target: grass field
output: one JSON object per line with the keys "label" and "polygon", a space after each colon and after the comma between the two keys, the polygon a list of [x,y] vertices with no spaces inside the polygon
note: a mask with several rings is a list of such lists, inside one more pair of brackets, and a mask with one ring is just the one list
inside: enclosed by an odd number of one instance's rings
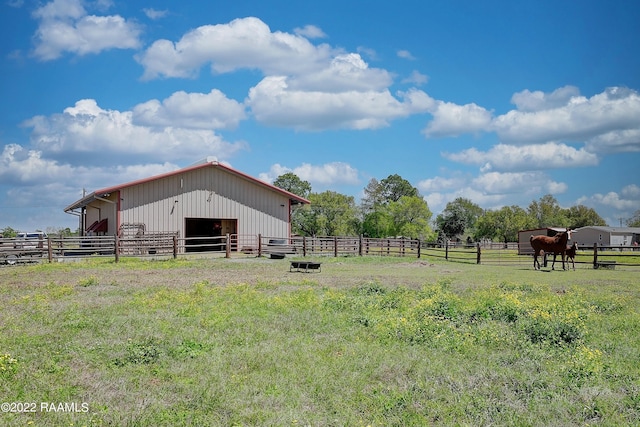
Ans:
{"label": "grass field", "polygon": [[424,259],[354,258],[322,258],[322,273],[290,273],[288,260],[256,258],[150,261],[124,259],[118,264],[103,260],[0,268],[0,396],[3,403],[0,426],[229,426],[233,425],[314,426],[505,425],[534,426],[583,425],[640,425],[640,285],[636,272],[619,270],[533,271],[530,267],[486,266]]}

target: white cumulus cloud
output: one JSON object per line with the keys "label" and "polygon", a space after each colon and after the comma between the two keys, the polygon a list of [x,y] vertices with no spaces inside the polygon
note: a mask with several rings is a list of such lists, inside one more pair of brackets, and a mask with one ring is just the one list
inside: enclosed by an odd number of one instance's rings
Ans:
{"label": "white cumulus cloud", "polygon": [[69,160],[81,156],[84,162],[104,163],[110,161],[115,162],[123,156],[134,163],[143,161],[190,160],[208,155],[215,155],[221,158],[227,158],[246,147],[243,142],[230,143],[225,141],[211,130],[174,127],[152,127],[135,125],[132,111],[104,110],[92,99],[79,100],[73,107],[66,108],[63,113],[49,116],[36,116],[24,122],[24,126],[31,128],[31,140],[34,147],[53,158],[64,158]]}
{"label": "white cumulus cloud", "polygon": [[[551,141],[582,141],[601,138],[608,133],[640,129],[640,95],[634,90],[617,87],[612,87],[590,98],[576,95],[573,91],[569,91],[573,96],[569,97],[565,96],[559,98],[552,108],[537,109],[524,111],[514,110],[498,117],[492,122],[492,127],[504,143],[535,143]],[[637,150],[640,142],[636,141],[635,146]],[[542,104],[549,104],[543,100]]]}
{"label": "white cumulus cloud", "polygon": [[579,149],[563,144],[549,142],[542,144],[533,144],[521,146],[502,144],[495,145],[489,151],[482,151],[475,148],[467,149],[457,153],[443,153],[444,157],[450,160],[466,164],[474,164],[482,166],[482,170],[514,171],[521,170],[559,169],[563,168],[593,166],[598,164],[598,157],[594,154],[587,151],[583,148]]}
{"label": "white cumulus cloud", "polygon": [[514,205],[525,206],[539,194],[561,194],[566,192],[568,188],[566,183],[555,181],[543,172],[537,171],[530,172],[486,172],[474,177],[464,175],[457,173],[450,177],[438,176],[422,180],[417,185],[433,212],[438,212],[445,208],[446,204],[460,197],[469,199],[485,209],[497,209],[505,205]]}
{"label": "white cumulus cloud", "polygon": [[[624,187],[619,192],[613,191],[606,193],[596,193],[589,196],[584,196],[578,199],[576,203],[581,204],[585,204],[590,206],[612,208],[617,210],[616,217],[631,217],[635,211],[640,210],[640,187],[636,184],[631,184]],[[609,219],[609,224],[616,224],[619,222]]]}
{"label": "white cumulus cloud", "polygon": [[446,178],[444,177],[435,177],[419,181],[417,187],[422,193],[426,193],[439,192],[446,190],[456,189],[461,187],[466,184],[466,179],[461,177]]}
{"label": "white cumulus cloud", "polygon": [[187,93],[183,91],[176,92],[161,102],[155,99],[136,105],[133,109],[133,124],[154,127],[175,127],[197,129],[232,129],[237,127],[240,121],[245,118],[244,106],[240,103],[226,97],[220,90],[214,89],[209,93]]}
{"label": "white cumulus cloud", "polygon": [[430,112],[433,115],[433,119],[422,132],[428,137],[457,136],[466,133],[477,133],[488,129],[492,120],[492,113],[474,103],[459,105],[448,102],[438,101]]}
{"label": "white cumulus cloud", "polygon": [[34,17],[40,21],[34,37],[35,43],[34,56],[44,61],[56,59],[66,52],[82,55],[99,52],[110,49],[131,49],[138,48],[141,44],[139,38],[141,30],[138,25],[118,15],[99,16],[95,15],[89,15],[85,9],[81,0],[55,0],[39,8],[33,13]]}
{"label": "white cumulus cloud", "polygon": [[549,193],[556,194],[565,192],[568,189],[566,184],[553,181],[545,174],[541,172],[536,171],[534,172],[507,172],[503,173],[497,172],[489,172],[481,174],[473,180],[472,185],[474,188],[487,194],[510,194],[514,193],[531,194]]}
{"label": "white cumulus cloud", "polygon": [[232,20],[226,24],[208,25],[202,26],[188,32],[176,43],[165,39],[156,41],[136,58],[145,69],[143,78],[150,79],[161,77],[194,77],[203,65],[210,64],[213,71],[217,73],[225,73],[240,69],[257,69],[267,74],[283,74],[307,71],[319,68],[317,64],[328,63],[334,52],[326,45],[314,46],[306,37],[278,31],[274,32],[260,19],[253,17]]}
{"label": "white cumulus cloud", "polygon": [[430,105],[428,95],[414,91],[399,94],[403,99],[397,99],[388,90],[372,91],[348,91],[333,93],[314,91],[295,90],[290,88],[286,77],[267,77],[250,90],[246,103],[258,121],[267,124],[306,130],[316,130],[332,128],[355,129],[374,129],[388,126],[391,120],[423,110]]}
{"label": "white cumulus cloud", "polygon": [[407,77],[402,80],[402,83],[409,83],[414,84],[418,86],[420,86],[427,83],[429,78],[428,76],[423,74],[416,70],[413,70],[411,74]]}
{"label": "white cumulus cloud", "polygon": [[324,38],[328,36],[318,27],[313,25],[305,25],[307,26],[296,28],[294,29],[294,33],[301,36],[311,39],[318,38]]}
{"label": "white cumulus cloud", "polygon": [[580,95],[578,88],[573,86],[564,86],[564,87],[557,89],[550,93],[545,93],[541,91],[532,91],[527,90],[514,94],[511,100],[516,106],[519,111],[530,112],[546,110],[565,106],[572,98]]}
{"label": "white cumulus cloud", "polygon": [[147,17],[153,20],[161,19],[162,18],[168,15],[168,10],[159,10],[152,8],[144,8],[143,11]]}
{"label": "white cumulus cloud", "polygon": [[513,95],[512,101],[518,108],[494,117],[492,112],[474,103],[463,105],[439,101],[429,112],[434,116],[423,131],[427,138],[456,136],[466,133],[494,132],[503,145],[528,145],[571,142],[584,144],[584,151],[596,154],[616,152],[640,152],[640,94],[635,90],[622,87],[611,87],[589,98],[580,95],[578,89],[572,86],[566,86],[549,93],[526,90]]}
{"label": "white cumulus cloud", "polygon": [[336,55],[326,67],[300,75],[289,78],[289,86],[294,89],[310,91],[337,92],[353,90],[359,91],[376,90],[386,89],[392,82],[392,77],[386,70],[374,68],[370,68],[360,55],[355,53]]}
{"label": "white cumulus cloud", "polygon": [[279,164],[273,164],[268,172],[259,174],[259,178],[268,182],[272,182],[279,176],[291,172],[298,176],[300,179],[308,181],[312,184],[326,185],[337,184],[359,184],[359,175],[357,170],[347,163],[341,162],[331,162],[320,165],[313,165],[308,163],[304,163],[299,166],[292,168],[286,167]]}
{"label": "white cumulus cloud", "polygon": [[415,60],[416,58],[412,55],[410,51],[406,50],[398,50],[397,53],[397,55],[399,58],[411,60]]}

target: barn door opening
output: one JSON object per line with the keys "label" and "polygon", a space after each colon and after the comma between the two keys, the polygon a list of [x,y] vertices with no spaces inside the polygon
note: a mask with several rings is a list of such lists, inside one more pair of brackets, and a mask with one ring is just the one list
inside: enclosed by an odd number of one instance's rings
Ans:
{"label": "barn door opening", "polygon": [[223,250],[218,244],[222,241],[214,238],[221,236],[221,221],[209,218],[185,218],[185,248],[186,252],[199,252],[219,250]]}
{"label": "barn door opening", "polygon": [[225,238],[227,233],[232,234],[236,233],[236,228],[237,220],[209,218],[185,218],[185,248],[186,252],[226,251]]}
{"label": "barn door opening", "polygon": [[230,250],[233,252],[237,251],[237,219],[222,219],[221,222],[222,228],[222,232],[225,237],[227,234],[231,235]]}

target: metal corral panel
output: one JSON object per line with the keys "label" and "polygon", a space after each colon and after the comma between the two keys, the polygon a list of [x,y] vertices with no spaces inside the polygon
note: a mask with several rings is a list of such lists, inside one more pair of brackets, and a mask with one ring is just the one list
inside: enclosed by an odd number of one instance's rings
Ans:
{"label": "metal corral panel", "polygon": [[242,177],[217,168],[200,168],[146,182],[120,189],[120,206],[121,212],[120,223],[144,223],[149,231],[179,232],[181,237],[185,235],[185,218],[210,218],[232,220],[237,220],[237,234],[259,234],[276,237],[289,237],[289,200],[287,196]]}

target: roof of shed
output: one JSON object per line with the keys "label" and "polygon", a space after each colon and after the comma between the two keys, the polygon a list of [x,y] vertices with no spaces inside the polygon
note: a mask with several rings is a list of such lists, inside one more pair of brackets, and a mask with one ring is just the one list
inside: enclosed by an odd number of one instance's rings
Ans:
{"label": "roof of shed", "polygon": [[310,204],[310,201],[304,198],[246,174],[216,161],[208,161],[204,162],[170,172],[114,186],[99,189],[87,195],[68,206],[63,211],[69,212],[79,208],[84,207],[96,200],[99,200],[113,192],[126,188],[142,184],[156,180],[203,168],[212,167],[222,170],[247,180],[288,197],[293,204]]}
{"label": "roof of shed", "polygon": [[552,230],[556,232],[562,232],[567,230],[567,228],[565,227],[543,227],[539,228],[522,230],[519,230],[519,233],[530,232],[535,232],[539,231]]}
{"label": "roof of shed", "polygon": [[589,229],[596,230],[604,232],[613,233],[625,233],[640,234],[640,227],[621,227],[599,226],[586,226],[577,229],[574,231],[578,232],[582,230]]}

